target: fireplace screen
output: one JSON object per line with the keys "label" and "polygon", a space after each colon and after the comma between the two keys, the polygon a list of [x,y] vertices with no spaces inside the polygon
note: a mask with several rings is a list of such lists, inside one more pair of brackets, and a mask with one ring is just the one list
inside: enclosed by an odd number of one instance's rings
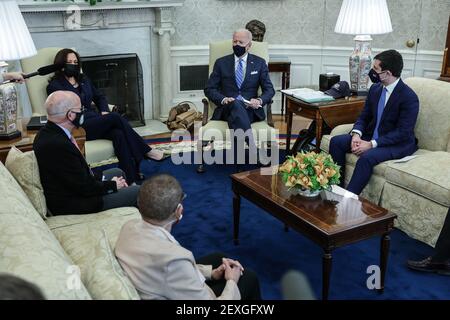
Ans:
{"label": "fireplace screen", "polygon": [[118,106],[118,110],[129,122],[131,126],[136,127],[145,125],[144,114],[143,83],[142,69],[140,61],[136,54],[115,54],[113,55],[106,55],[82,57],[83,65],[82,64],[83,71],[92,81],[96,87],[105,95],[109,104]]}

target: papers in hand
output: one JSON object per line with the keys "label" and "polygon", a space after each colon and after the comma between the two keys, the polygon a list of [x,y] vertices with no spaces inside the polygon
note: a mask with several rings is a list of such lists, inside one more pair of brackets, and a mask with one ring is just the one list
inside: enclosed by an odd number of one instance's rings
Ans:
{"label": "papers in hand", "polygon": [[[244,98],[242,98],[242,100],[245,104],[247,106],[252,107],[251,102],[248,100]],[[262,105],[258,105],[257,108],[260,108],[261,106]]]}
{"label": "papers in hand", "polygon": [[314,90],[309,88],[299,88],[295,89],[284,89],[280,91],[288,95],[294,96],[294,97],[310,103],[317,102],[330,101],[334,100],[334,98],[330,96],[323,93],[324,92]]}

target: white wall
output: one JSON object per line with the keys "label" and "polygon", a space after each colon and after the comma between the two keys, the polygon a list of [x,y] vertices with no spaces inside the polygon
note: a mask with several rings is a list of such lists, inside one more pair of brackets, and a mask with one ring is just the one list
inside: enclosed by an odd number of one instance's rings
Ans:
{"label": "white wall", "polygon": [[[285,56],[289,58],[291,62],[290,88],[319,84],[319,76],[321,73],[332,72],[340,75],[342,80],[349,81],[349,75],[348,60],[349,56],[352,51],[352,47],[328,47],[297,45],[269,45],[269,54],[276,56]],[[201,111],[202,107],[201,101],[204,96],[203,90],[185,92],[181,92],[179,86],[179,66],[184,65],[206,65],[209,63],[208,46],[175,46],[171,48],[172,68],[172,78],[175,82],[172,90],[173,98],[173,104],[186,100],[193,101]],[[417,55],[409,50],[400,50],[404,60],[404,69],[402,75],[403,78],[414,76],[433,78],[439,77],[442,63],[442,52],[436,51],[419,51]],[[280,95],[279,91],[275,96],[272,108],[274,113],[281,113]],[[269,73],[276,89],[281,89],[281,74],[277,73]],[[384,49],[375,48],[373,54],[373,56]]]}

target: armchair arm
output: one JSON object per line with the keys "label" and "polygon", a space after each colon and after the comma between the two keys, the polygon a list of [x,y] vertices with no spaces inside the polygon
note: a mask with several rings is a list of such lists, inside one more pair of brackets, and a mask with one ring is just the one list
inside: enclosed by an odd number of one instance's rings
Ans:
{"label": "armchair arm", "polygon": [[272,111],[271,107],[272,107],[273,100],[271,100],[266,106],[267,110],[266,108],[267,114],[267,122],[269,126],[274,127],[274,124],[272,116]]}
{"label": "armchair arm", "polygon": [[204,126],[208,122],[209,104],[209,100],[207,98],[203,98],[202,101],[204,107],[203,110],[203,114],[202,125]]}
{"label": "armchair arm", "polygon": [[337,126],[331,131],[330,135],[333,136],[349,133],[350,133],[353,127],[353,124],[344,124],[342,125]]}

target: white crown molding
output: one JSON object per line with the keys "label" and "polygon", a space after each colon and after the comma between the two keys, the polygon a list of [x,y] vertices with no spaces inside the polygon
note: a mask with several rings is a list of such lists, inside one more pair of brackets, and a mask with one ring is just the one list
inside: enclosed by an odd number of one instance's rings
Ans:
{"label": "white crown molding", "polygon": [[90,5],[83,0],[78,0],[74,2],[69,1],[67,2],[41,2],[29,0],[19,1],[19,7],[22,12],[65,12],[69,6],[78,6],[81,11],[115,10],[124,9],[158,8],[167,7],[177,7],[182,6],[185,0],[155,0],[143,1],[133,0],[114,2],[99,2],[93,6]]}

